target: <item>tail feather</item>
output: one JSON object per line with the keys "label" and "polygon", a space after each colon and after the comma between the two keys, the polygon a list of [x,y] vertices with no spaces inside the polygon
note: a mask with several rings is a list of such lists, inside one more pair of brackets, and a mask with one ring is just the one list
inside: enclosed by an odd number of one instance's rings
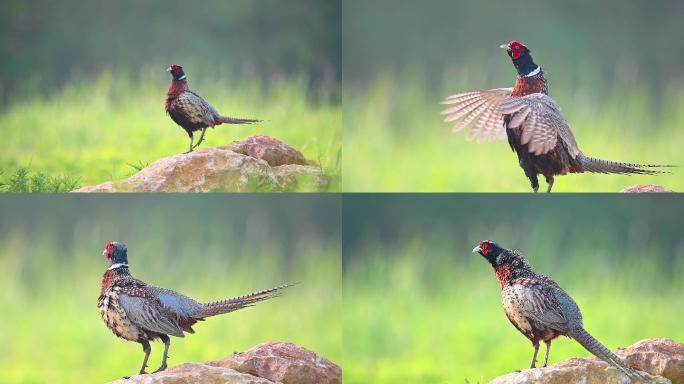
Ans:
{"label": "tail feather", "polygon": [[653,175],[667,173],[669,172],[653,169],[651,168],[661,168],[674,167],[670,165],[661,165],[643,164],[619,162],[598,159],[585,156],[581,154],[579,159],[582,165],[582,171],[587,172],[602,173],[625,174],[638,174]]}
{"label": "tail feather", "polygon": [[200,312],[198,317],[202,318],[226,313],[238,310],[247,307],[255,305],[258,302],[277,297],[282,295],[282,290],[293,285],[294,284],[287,284],[276,287],[256,292],[241,296],[218,301],[204,304],[201,307]]}
{"label": "tail feather", "polygon": [[577,341],[586,349],[594,355],[607,363],[623,372],[630,377],[636,377],[647,378],[645,374],[630,367],[625,363],[623,362],[621,358],[614,354],[585,330],[582,328],[570,332],[568,335]]}
{"label": "tail feather", "polygon": [[251,119],[236,118],[224,116],[219,116],[219,120],[221,123],[236,124],[249,124],[261,122],[263,120]]}

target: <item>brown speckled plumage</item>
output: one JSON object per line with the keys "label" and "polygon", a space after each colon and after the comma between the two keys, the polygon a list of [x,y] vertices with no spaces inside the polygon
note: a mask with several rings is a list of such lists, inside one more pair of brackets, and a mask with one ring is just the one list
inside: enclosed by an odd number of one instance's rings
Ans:
{"label": "brown speckled plumage", "polygon": [[126,247],[122,243],[112,242],[106,244],[104,254],[111,262],[111,266],[105,272],[102,279],[100,294],[97,304],[99,312],[108,328],[118,337],[142,344],[145,355],[139,374],[144,374],[151,348],[149,342],[160,338],[165,345],[162,363],[157,371],[165,370],[170,342],[169,336],[184,337],[184,333],[194,333],[192,325],[208,317],[230,312],[250,306],[258,302],[279,296],[288,285],[281,286],[233,298],[209,303],[200,303],[191,298],[170,290],[149,285],[131,275],[128,267]]}
{"label": "brown speckled plumage", "polygon": [[543,366],[547,365],[551,341],[559,336],[567,336],[576,340],[591,353],[630,376],[640,376],[641,374],[630,367],[584,330],[582,315],[576,303],[555,281],[546,276],[536,274],[523,256],[516,251],[504,249],[494,242],[485,240],[472,250],[483,256],[492,266],[500,287],[501,303],[507,317],[514,327],[532,342],[534,351],[530,367],[534,369],[540,341],[546,343],[546,352]]}

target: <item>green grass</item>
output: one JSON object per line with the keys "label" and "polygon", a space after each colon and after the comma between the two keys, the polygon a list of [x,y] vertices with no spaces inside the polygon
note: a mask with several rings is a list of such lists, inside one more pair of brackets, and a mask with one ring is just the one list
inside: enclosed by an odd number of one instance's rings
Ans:
{"label": "green grass", "polygon": [[[445,75],[442,87],[430,87],[413,72],[380,76],[361,85],[350,82],[344,86],[344,175],[342,189],[346,191],[429,192],[433,191],[456,192],[529,192],[531,188],[506,140],[489,143],[467,142],[464,132],[452,133],[450,124],[442,122],[440,101],[448,95],[473,89],[498,88],[507,84],[496,84],[481,70],[470,69]],[[586,155],[610,160],[653,164],[684,165],[684,155],[679,146],[684,140],[684,92],[673,86],[657,98],[645,90],[606,85],[605,81],[586,81],[576,86],[564,85],[570,81],[550,74],[551,95],[560,105],[578,141],[580,148]],[[676,191],[684,191],[684,180],[678,167],[670,174],[655,176],[630,176],[591,174],[558,176],[553,188],[557,192],[615,192],[632,185],[655,183]],[[542,176],[540,183],[544,191],[545,183]]]}
{"label": "green grass", "polygon": [[[0,123],[5,138],[0,145],[0,168],[9,174],[20,168],[26,168],[52,175],[62,175],[80,180],[81,186],[126,178],[137,171],[132,165],[148,164],[160,158],[186,151],[189,141],[187,134],[166,115],[163,106],[165,92],[168,85],[168,74],[158,68],[143,71],[135,82],[128,73],[105,72],[94,78],[76,77],[60,90],[44,95],[37,92],[24,92],[25,96],[0,110]],[[331,178],[329,190],[339,190],[341,138],[341,106],[324,92],[308,92],[305,79],[275,77],[267,81],[257,78],[234,78],[218,75],[206,75],[189,73],[190,87],[204,97],[224,115],[261,119],[266,121],[253,125],[223,125],[207,131],[202,147],[219,146],[256,134],[270,135],[298,149],[309,159],[316,161]],[[318,99],[313,93],[324,95]]]}
{"label": "green grass", "polygon": [[[18,199],[3,205],[3,233],[0,237],[0,320],[0,369],[3,373],[2,383],[102,383],[136,373],[144,355],[139,344],[116,338],[105,326],[96,308],[101,276],[108,265],[100,253],[105,241],[117,239],[127,242],[132,274],[150,283],[173,289],[203,301],[208,301],[235,296],[285,283],[301,282],[287,290],[283,296],[236,312],[208,319],[193,326],[196,333],[172,339],[169,364],[173,366],[192,361],[214,360],[268,341],[291,341],[341,364],[341,272],[339,244],[322,231],[309,227],[297,218],[291,222],[295,235],[287,235],[288,229],[278,229],[270,212],[278,209],[267,202],[265,210],[245,199],[231,202],[223,199],[220,204],[189,198],[174,201],[158,197],[140,202],[141,195],[124,200],[113,197],[85,201],[83,197],[67,200]],[[148,368],[155,370],[160,363],[163,344],[154,342]],[[229,216],[228,212],[244,212],[238,218]],[[325,228],[310,215],[309,220]],[[228,211],[212,215],[227,206]],[[294,202],[289,200],[280,202],[286,205]]]}
{"label": "green grass", "polygon": [[[427,383],[485,383],[495,377],[529,366],[533,347],[507,320],[500,305],[498,284],[492,275],[490,266],[480,257],[469,253],[473,245],[448,240],[452,234],[442,231],[432,236],[404,236],[402,241],[387,245],[371,240],[345,262],[344,283],[344,365],[345,383],[391,383],[404,382]],[[575,300],[582,310],[586,329],[611,349],[627,346],[639,340],[652,337],[665,337],[681,341],[684,337],[681,321],[682,311],[680,305],[683,291],[684,261],[680,252],[677,265],[670,266],[671,275],[665,272],[668,268],[656,254],[644,248],[616,255],[592,253],[590,243],[551,255],[535,249],[529,251],[531,263],[540,272],[552,276]],[[553,342],[549,364],[573,357],[586,357],[591,355],[574,341],[563,337]]]}

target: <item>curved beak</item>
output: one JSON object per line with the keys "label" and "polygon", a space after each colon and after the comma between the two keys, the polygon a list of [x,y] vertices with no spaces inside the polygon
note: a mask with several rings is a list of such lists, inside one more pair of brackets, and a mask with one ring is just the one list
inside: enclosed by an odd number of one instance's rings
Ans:
{"label": "curved beak", "polygon": [[481,249],[479,245],[477,246],[474,248],[473,247],[472,253],[480,253]]}
{"label": "curved beak", "polygon": [[107,258],[107,252],[105,248],[102,253],[103,256],[106,260]]}
{"label": "curved beak", "polygon": [[172,71],[171,70],[171,67],[169,67],[165,70],[168,72]]}
{"label": "curved beak", "polygon": [[509,49],[510,47],[511,46],[507,43],[506,43],[499,45],[499,48],[504,49]]}

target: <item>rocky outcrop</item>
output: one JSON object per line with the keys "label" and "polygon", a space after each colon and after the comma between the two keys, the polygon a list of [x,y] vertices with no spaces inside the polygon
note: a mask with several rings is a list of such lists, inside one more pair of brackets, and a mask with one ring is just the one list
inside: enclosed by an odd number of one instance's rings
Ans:
{"label": "rocky outcrop", "polygon": [[210,364],[233,369],[239,372],[246,373],[278,382],[294,384],[316,383],[323,384],[341,384],[341,368],[328,360],[292,343],[285,342],[263,343],[244,353],[236,353],[221,360],[216,361]]}
{"label": "rocky outcrop", "polygon": [[306,160],[300,152],[282,142],[267,136],[252,136],[243,140],[234,142],[226,146],[206,148],[189,153],[176,155],[158,160],[125,180],[107,182],[99,185],[79,188],[73,192],[198,192],[221,191],[233,192],[254,191],[288,191],[292,190],[321,191],[326,188],[327,179],[322,170],[313,163]]}
{"label": "rocky outcrop", "polygon": [[499,377],[491,381],[490,384],[570,384],[574,383],[593,384],[659,383],[666,384],[684,384],[684,346],[669,339],[647,339],[639,342],[625,349],[618,349],[615,353],[624,359],[627,364],[635,368],[652,375],[650,380],[631,379],[623,373],[597,358],[575,358],[544,368],[527,369]]}
{"label": "rocky outcrop", "polygon": [[637,185],[626,188],[620,191],[622,193],[668,193],[673,191],[666,189],[661,186],[653,184],[649,184],[645,185]]}
{"label": "rocky outcrop", "polygon": [[113,382],[112,384],[192,384],[196,383],[217,384],[337,384],[341,383],[341,369],[335,364],[311,351],[288,342],[274,342],[261,344],[243,353],[236,353],[223,359],[209,362],[183,364],[158,373],[135,376],[129,379],[124,379]]}
{"label": "rocky outcrop", "polygon": [[684,384],[684,344],[678,343],[670,339],[647,339],[636,343],[625,349],[617,349],[616,354],[625,360],[628,365],[649,373],[665,377],[672,381],[673,384]]}

